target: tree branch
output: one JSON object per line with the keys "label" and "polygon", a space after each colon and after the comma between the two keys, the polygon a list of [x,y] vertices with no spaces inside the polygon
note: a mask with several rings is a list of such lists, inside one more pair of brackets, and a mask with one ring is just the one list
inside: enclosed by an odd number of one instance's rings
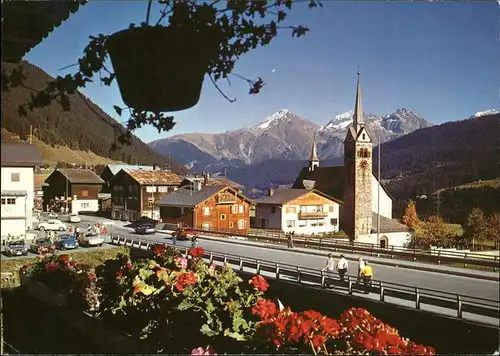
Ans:
{"label": "tree branch", "polygon": [[211,74],[209,74],[209,77],[212,83],[222,96],[227,100],[232,103],[236,101],[236,99],[232,99],[230,98],[222,91],[213,78]]}

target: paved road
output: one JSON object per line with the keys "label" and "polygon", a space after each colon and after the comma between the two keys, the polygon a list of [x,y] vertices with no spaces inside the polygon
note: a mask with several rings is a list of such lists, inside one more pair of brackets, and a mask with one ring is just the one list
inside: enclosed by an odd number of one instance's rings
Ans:
{"label": "paved road", "polygon": [[[390,282],[451,293],[466,295],[499,301],[499,282],[490,281],[458,276],[448,275],[441,273],[423,271],[380,265],[373,261],[375,279]],[[321,256],[263,248],[263,246],[247,246],[221,241],[207,240],[200,238],[199,245],[205,249],[235,255],[286,264],[317,269],[322,269],[325,263],[325,258]],[[120,226],[113,227],[115,233],[143,238],[155,241],[168,241],[172,238],[167,235],[160,233],[152,235],[136,235],[131,229]],[[351,262],[350,275],[356,275],[356,265]],[[179,246],[190,246],[188,241],[178,241]]]}

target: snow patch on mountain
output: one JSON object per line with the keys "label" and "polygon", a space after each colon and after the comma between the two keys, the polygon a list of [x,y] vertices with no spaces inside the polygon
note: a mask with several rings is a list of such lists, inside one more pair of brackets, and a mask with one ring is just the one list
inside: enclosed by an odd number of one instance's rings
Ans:
{"label": "snow patch on mountain", "polygon": [[488,115],[496,114],[500,113],[500,110],[496,109],[492,109],[488,110],[482,111],[477,112],[469,118],[476,118]]}
{"label": "snow patch on mountain", "polygon": [[257,125],[253,127],[259,129],[264,130],[266,129],[272,124],[280,121],[287,117],[287,115],[291,112],[287,109],[283,109],[278,111],[264,120],[264,121]]}

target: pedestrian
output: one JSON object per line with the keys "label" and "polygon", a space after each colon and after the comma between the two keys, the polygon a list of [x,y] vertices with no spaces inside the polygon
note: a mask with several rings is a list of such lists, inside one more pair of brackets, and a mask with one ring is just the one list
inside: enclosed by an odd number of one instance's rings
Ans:
{"label": "pedestrian", "polygon": [[193,235],[191,239],[192,248],[195,248],[197,243],[197,235]]}
{"label": "pedestrian", "polygon": [[365,261],[363,269],[361,271],[361,275],[363,279],[363,283],[365,288],[365,294],[369,294],[368,287],[371,287],[372,285],[373,272],[371,266],[368,262],[369,261]]}
{"label": "pedestrian", "polygon": [[287,233],[288,247],[289,248],[293,248],[293,239],[291,231],[290,233]]}
{"label": "pedestrian", "polygon": [[362,257],[359,257],[358,262],[358,272],[357,283],[360,283],[361,279],[361,272],[365,265],[365,262]]}
{"label": "pedestrian", "polygon": [[337,269],[340,277],[340,281],[343,282],[345,281],[345,275],[347,272],[348,266],[348,262],[345,258],[343,254],[341,254],[337,265]]}
{"label": "pedestrian", "polygon": [[328,256],[325,266],[322,270],[323,272],[326,271],[327,277],[325,281],[325,287],[333,287],[333,282],[332,280],[333,274],[335,270],[335,261],[332,253],[329,253]]}
{"label": "pedestrian", "polygon": [[78,227],[76,227],[75,231],[76,239],[79,239],[80,235],[80,228]]}

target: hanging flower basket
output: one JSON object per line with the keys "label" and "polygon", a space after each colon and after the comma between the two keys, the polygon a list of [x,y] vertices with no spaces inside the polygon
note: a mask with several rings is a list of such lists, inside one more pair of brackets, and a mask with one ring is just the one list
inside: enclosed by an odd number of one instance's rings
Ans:
{"label": "hanging flower basket", "polygon": [[209,28],[199,29],[191,28],[155,26],[134,27],[115,33],[109,37],[106,44],[112,63],[122,98],[125,104],[135,109],[156,112],[175,111],[187,109],[195,105],[199,100],[205,73],[208,71],[210,61],[217,55],[218,44],[213,35],[213,31]]}

